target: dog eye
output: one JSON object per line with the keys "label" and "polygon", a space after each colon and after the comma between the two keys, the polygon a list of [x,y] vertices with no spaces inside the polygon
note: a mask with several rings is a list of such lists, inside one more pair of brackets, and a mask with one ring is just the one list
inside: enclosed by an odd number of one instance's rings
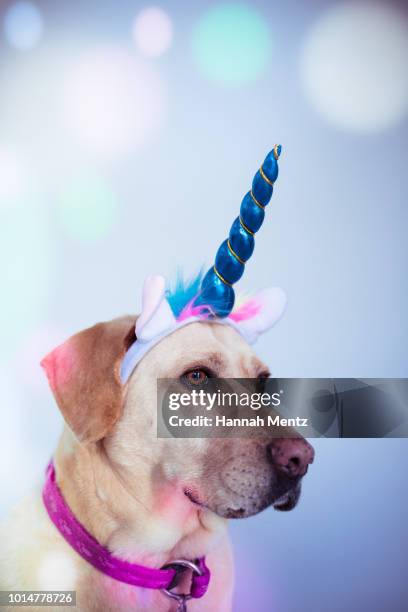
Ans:
{"label": "dog eye", "polygon": [[194,386],[198,386],[204,384],[208,380],[209,376],[207,371],[201,368],[196,368],[187,372],[183,374],[184,380],[190,385]]}

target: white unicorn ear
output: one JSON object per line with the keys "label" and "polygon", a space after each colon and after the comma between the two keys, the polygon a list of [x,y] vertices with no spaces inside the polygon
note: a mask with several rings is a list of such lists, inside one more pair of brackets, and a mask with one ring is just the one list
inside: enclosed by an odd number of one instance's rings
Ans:
{"label": "white unicorn ear", "polygon": [[137,339],[143,342],[149,341],[153,338],[161,335],[175,324],[175,318],[168,302],[165,296],[165,279],[161,276],[148,276],[144,282],[142,296],[142,311],[136,322],[135,330]]}
{"label": "white unicorn ear", "polygon": [[[245,304],[235,312],[230,315],[231,319],[235,320],[235,324],[240,332],[249,344],[253,344],[261,334],[269,330],[282,316],[285,310],[287,302],[287,298],[285,293],[280,287],[273,287],[259,291],[250,301],[251,305],[248,309]],[[253,311],[255,313],[251,316],[245,316],[245,310]],[[239,314],[242,310],[242,315]]]}

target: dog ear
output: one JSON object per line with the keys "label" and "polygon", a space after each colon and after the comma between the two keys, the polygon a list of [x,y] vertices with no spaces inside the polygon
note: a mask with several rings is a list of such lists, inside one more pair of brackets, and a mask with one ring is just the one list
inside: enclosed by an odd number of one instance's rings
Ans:
{"label": "dog ear", "polygon": [[41,363],[47,375],[49,383],[64,419],[80,441],[86,443],[103,439],[121,415],[123,400],[123,388],[120,377],[120,369],[121,361],[127,349],[135,340],[135,317],[127,316],[108,322],[100,323],[73,336],[46,356]]}

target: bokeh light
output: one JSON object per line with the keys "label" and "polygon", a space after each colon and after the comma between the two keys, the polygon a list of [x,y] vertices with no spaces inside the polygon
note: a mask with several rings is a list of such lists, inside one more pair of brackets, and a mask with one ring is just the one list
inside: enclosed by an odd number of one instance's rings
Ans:
{"label": "bokeh light", "polygon": [[136,44],[141,53],[148,57],[157,57],[163,55],[169,48],[171,44],[173,36],[173,24],[168,14],[160,8],[155,6],[143,9],[137,16],[134,22],[133,29],[133,36]]}
{"label": "bokeh light", "polygon": [[268,25],[261,15],[254,9],[247,5],[231,3],[214,6],[203,15],[196,26],[193,35],[193,51],[196,62],[205,76],[216,83],[228,86],[239,86],[254,80],[264,71],[267,66],[271,49],[271,40]]}
{"label": "bokeh light", "polygon": [[57,208],[59,220],[66,232],[72,237],[81,241],[98,241],[107,235],[116,221],[119,204],[116,194],[108,182],[99,176],[80,176],[68,186],[59,199]]}
{"label": "bokeh light", "polygon": [[20,1],[15,3],[7,10],[4,20],[4,29],[6,37],[10,45],[21,50],[28,50],[36,46],[40,40],[43,32],[43,21],[41,13],[35,4],[27,1]]}
{"label": "bokeh light", "polygon": [[147,66],[128,53],[116,48],[105,48],[80,58],[68,76],[66,87],[66,112],[68,124],[72,127],[80,144],[89,147],[92,151],[113,156],[127,153],[144,144],[156,133],[162,122],[164,114],[164,94],[161,80],[152,66]]}
{"label": "bokeh light", "polygon": [[400,120],[408,112],[408,19],[395,8],[389,5],[364,1],[342,3],[330,8],[311,30],[306,40],[301,63],[301,76],[307,97],[317,110],[331,122],[341,127],[357,131],[373,131],[384,129]]}
{"label": "bokeh light", "polygon": [[[51,52],[44,46],[40,49],[23,55],[12,53],[8,61],[3,61],[3,68],[0,72],[1,107],[0,118],[0,132],[2,136],[2,148],[14,152],[18,162],[24,173],[24,182],[28,172],[32,179],[42,188],[41,180],[38,171],[41,166],[46,171],[46,175],[51,178],[54,169],[61,159],[65,158],[70,146],[70,127],[65,127],[63,108],[63,83],[67,68],[71,61],[72,55],[65,52],[61,46],[53,46]],[[64,141],[64,147],[60,146]]]}
{"label": "bokeh light", "polygon": [[41,556],[40,562],[36,566],[36,580],[40,589],[45,591],[54,590],[71,590],[75,588],[78,575],[75,562],[71,553],[65,549],[56,551],[51,549],[53,551]]}
{"label": "bokeh light", "polygon": [[11,206],[1,208],[0,233],[0,271],[2,282],[2,299],[0,303],[0,326],[2,330],[2,341],[0,345],[0,357],[7,357],[21,339],[29,331],[44,318],[52,290],[56,260],[53,240],[45,211],[39,203],[26,197],[14,200]]}

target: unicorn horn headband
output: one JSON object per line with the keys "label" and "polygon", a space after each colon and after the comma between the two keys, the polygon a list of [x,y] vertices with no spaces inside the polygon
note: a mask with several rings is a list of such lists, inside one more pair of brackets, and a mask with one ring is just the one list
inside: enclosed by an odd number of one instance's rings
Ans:
{"label": "unicorn horn headband", "polygon": [[263,223],[265,215],[265,208],[272,196],[274,183],[278,175],[278,160],[281,153],[281,145],[275,145],[274,149],[268,154],[254,177],[251,190],[245,195],[242,201],[239,215],[232,224],[228,238],[222,243],[217,252],[214,266],[209,269],[203,280],[201,287],[201,294],[198,299],[198,303],[206,304],[211,307],[213,315],[220,317],[227,317],[233,309],[235,298],[233,286],[243,275],[246,263],[253,253],[255,244],[254,234],[259,230]]}
{"label": "unicorn horn headband", "polygon": [[264,221],[265,209],[271,198],[274,184],[278,175],[278,161],[281,151],[281,145],[275,145],[253,178],[251,190],[242,199],[239,216],[233,222],[228,237],[220,246],[216,254],[214,265],[208,270],[202,281],[200,274],[188,284],[179,282],[175,290],[167,292],[165,279],[161,276],[151,276],[146,278],[143,288],[141,313],[136,322],[136,340],[128,350],[121,365],[121,378],[123,383],[127,382],[136,365],[149,350],[163,338],[181,327],[193,322],[204,321],[208,323],[225,324],[232,326],[251,344],[264,332],[277,322],[283,314],[286,304],[286,296],[280,288],[271,288],[260,291],[244,303],[234,309],[235,297],[233,286],[243,275],[246,263],[253,254],[255,243],[255,235]]}

